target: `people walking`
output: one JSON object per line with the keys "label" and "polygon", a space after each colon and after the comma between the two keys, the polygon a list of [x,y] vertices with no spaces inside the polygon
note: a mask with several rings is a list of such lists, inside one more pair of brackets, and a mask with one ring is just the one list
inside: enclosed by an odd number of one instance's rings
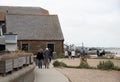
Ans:
{"label": "people walking", "polygon": [[53,50],[50,48],[49,47],[50,56],[49,60],[50,58],[50,62],[51,62],[53,55]]}
{"label": "people walking", "polygon": [[105,54],[105,50],[103,49],[97,49],[97,56],[100,57],[104,56]]}
{"label": "people walking", "polygon": [[105,51],[104,49],[102,53],[103,55],[104,57],[105,55]]}
{"label": "people walking", "polygon": [[98,48],[97,50],[97,56],[99,57],[100,56],[100,52]]}
{"label": "people walking", "polygon": [[44,58],[45,66],[45,68],[49,68],[50,58],[50,52],[48,48],[46,48],[43,54]]}
{"label": "people walking", "polygon": [[43,49],[42,48],[38,51],[37,55],[36,59],[37,58],[38,67],[41,68],[42,68],[42,63],[44,58],[43,55]]}
{"label": "people walking", "polygon": [[68,50],[68,59],[72,58],[71,57],[71,50]]}
{"label": "people walking", "polygon": [[64,53],[65,58],[69,57],[68,56],[68,50],[65,50]]}
{"label": "people walking", "polygon": [[80,53],[81,61],[87,63],[86,53],[83,47],[80,49]]}
{"label": "people walking", "polygon": [[71,58],[74,59],[75,55],[75,51],[73,49],[71,52]]}

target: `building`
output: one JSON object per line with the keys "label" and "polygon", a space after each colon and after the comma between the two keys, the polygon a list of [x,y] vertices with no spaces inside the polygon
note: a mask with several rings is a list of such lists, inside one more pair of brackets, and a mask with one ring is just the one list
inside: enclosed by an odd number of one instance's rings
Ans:
{"label": "building", "polygon": [[52,49],[52,51],[57,53],[58,54],[63,53],[64,39],[62,31],[60,25],[59,20],[57,15],[49,15],[49,12],[46,10],[42,8],[38,7],[14,7],[0,6],[0,23],[3,24],[4,22],[5,26],[4,33],[8,33],[12,32],[13,34],[17,34],[18,38],[17,44],[18,42],[18,47],[21,51],[22,50],[29,52],[34,52],[32,53],[36,54],[40,47],[41,48],[45,49],[47,47]]}
{"label": "building", "polygon": [[8,34],[4,34],[5,38],[5,49],[8,51],[16,51],[18,49],[17,46],[17,34],[10,33]]}

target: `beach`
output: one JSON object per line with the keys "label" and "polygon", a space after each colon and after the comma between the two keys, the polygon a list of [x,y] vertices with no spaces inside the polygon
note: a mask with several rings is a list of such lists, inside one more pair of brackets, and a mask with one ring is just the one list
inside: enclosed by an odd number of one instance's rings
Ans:
{"label": "beach", "polygon": [[[120,82],[120,71],[110,70],[106,70],[90,69],[83,69],[67,68],[55,68],[62,73],[67,77],[73,82]],[[67,65],[74,66],[78,66],[80,63],[80,59],[78,58],[74,59],[75,60],[71,59],[63,59],[59,60],[61,61],[67,64]],[[99,61],[106,61],[109,59],[88,59],[88,64],[91,66],[96,67],[99,63]],[[116,60],[110,59],[114,64],[115,66],[119,66],[120,68],[120,60]]]}

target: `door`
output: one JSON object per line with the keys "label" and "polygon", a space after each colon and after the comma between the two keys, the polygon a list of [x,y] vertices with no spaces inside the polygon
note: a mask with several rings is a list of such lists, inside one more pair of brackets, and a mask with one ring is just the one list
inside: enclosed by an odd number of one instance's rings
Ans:
{"label": "door", "polygon": [[47,46],[51,51],[52,52],[56,51],[54,49],[54,44],[47,44]]}
{"label": "door", "polygon": [[6,50],[5,49],[5,45],[1,44],[0,45],[0,51]]}

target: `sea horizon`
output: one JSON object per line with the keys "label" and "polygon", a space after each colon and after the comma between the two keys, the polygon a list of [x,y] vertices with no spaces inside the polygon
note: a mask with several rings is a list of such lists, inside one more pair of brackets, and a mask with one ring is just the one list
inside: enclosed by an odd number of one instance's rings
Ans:
{"label": "sea horizon", "polygon": [[120,48],[105,48],[106,51],[109,51],[115,55],[120,57]]}

